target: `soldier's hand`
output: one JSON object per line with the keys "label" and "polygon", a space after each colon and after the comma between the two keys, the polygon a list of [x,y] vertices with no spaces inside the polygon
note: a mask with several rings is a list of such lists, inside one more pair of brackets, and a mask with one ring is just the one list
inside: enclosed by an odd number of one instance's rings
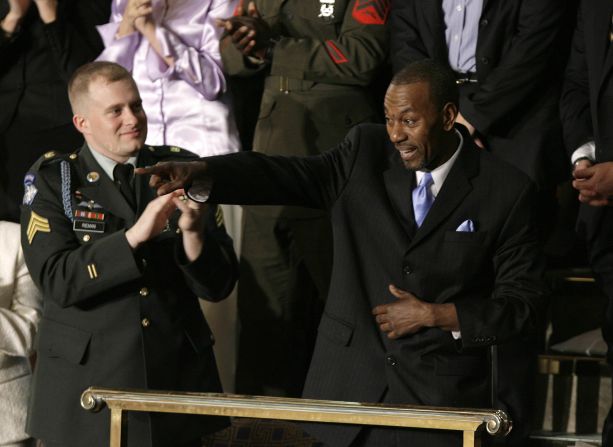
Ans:
{"label": "soldier's hand", "polygon": [[209,206],[206,204],[193,201],[186,196],[183,190],[177,190],[178,196],[175,196],[173,200],[177,208],[182,212],[178,222],[179,227],[183,233],[195,232],[196,233],[202,233],[204,230],[206,219],[205,219]]}
{"label": "soldier's hand", "polygon": [[126,238],[130,246],[135,249],[145,242],[160,234],[166,226],[169,218],[176,209],[174,198],[179,196],[183,192],[175,192],[162,196],[156,198],[149,203],[134,225],[130,229],[126,231]]}
{"label": "soldier's hand", "polygon": [[245,56],[254,56],[263,59],[275,35],[267,22],[262,19],[254,2],[249,2],[248,6],[247,15],[238,14],[232,17],[218,21],[218,25],[224,27],[227,33],[230,37],[235,47]]}
{"label": "soldier's hand", "polygon": [[205,176],[207,168],[206,162],[202,161],[195,161],[191,162],[167,162],[157,163],[156,165],[142,168],[136,168],[134,172],[138,175],[151,175],[149,185],[157,190],[157,195],[164,195],[169,193],[178,189],[183,189],[190,186],[194,180]]}
{"label": "soldier's hand", "polygon": [[374,308],[372,312],[379,327],[382,332],[386,333],[388,338],[392,339],[396,339],[406,335],[414,333],[427,326],[430,326],[433,318],[431,304],[419,300],[416,296],[409,292],[399,289],[393,285],[389,285],[389,291],[397,300],[395,303],[380,305]]}
{"label": "soldier's hand", "polygon": [[206,223],[206,216],[210,207],[206,204],[196,202],[186,197],[183,190],[177,190],[180,195],[173,198],[174,203],[181,212],[178,225],[182,232],[183,238],[183,244],[187,259],[193,261],[199,257],[204,245],[204,231]]}

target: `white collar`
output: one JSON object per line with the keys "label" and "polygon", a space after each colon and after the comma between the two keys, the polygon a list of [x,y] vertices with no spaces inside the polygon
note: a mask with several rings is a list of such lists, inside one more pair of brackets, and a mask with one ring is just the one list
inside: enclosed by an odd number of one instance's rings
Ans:
{"label": "white collar", "polygon": [[[436,197],[441,188],[458,156],[463,143],[463,135],[456,129],[454,129],[459,138],[459,143],[455,152],[447,161],[430,172],[434,181],[431,186],[431,193]],[[416,179],[416,183],[418,186],[426,171],[415,171]]]}

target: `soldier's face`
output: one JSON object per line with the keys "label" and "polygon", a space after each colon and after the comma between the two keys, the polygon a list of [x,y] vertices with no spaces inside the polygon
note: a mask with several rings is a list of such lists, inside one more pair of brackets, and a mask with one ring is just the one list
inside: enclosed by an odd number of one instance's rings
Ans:
{"label": "soldier's face", "polygon": [[135,155],[143,145],[146,138],[147,128],[147,121],[139,93],[134,83],[128,80],[109,82],[102,78],[97,78],[90,83],[88,95],[84,99],[80,125],[75,116],[75,123],[84,136],[89,146],[95,150],[118,162],[124,162],[130,157]]}
{"label": "soldier's face", "polygon": [[439,166],[447,160],[453,153],[447,150],[448,145],[443,143],[446,134],[452,128],[455,115],[451,117],[448,108],[451,104],[447,104],[441,111],[436,105],[431,96],[429,84],[425,82],[416,82],[411,84],[397,85],[391,84],[386,93],[384,103],[386,127],[390,140],[398,151],[405,167],[411,170],[431,170]]}

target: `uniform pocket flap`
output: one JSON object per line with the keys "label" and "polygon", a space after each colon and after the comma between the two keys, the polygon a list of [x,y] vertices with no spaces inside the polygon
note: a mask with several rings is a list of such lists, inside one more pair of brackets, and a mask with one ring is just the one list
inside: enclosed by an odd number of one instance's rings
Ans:
{"label": "uniform pocket flap", "polygon": [[486,376],[489,370],[486,356],[438,356],[436,360],[436,374],[442,376]]}
{"label": "uniform pocket flap", "polygon": [[354,329],[352,325],[335,317],[333,317],[328,314],[324,313],[321,320],[318,331],[329,340],[344,346],[349,345]]}
{"label": "uniform pocket flap", "polygon": [[40,325],[38,349],[39,353],[48,357],[59,357],[76,364],[81,364],[85,363],[85,355],[91,339],[92,334],[88,332],[50,320],[42,320]]}

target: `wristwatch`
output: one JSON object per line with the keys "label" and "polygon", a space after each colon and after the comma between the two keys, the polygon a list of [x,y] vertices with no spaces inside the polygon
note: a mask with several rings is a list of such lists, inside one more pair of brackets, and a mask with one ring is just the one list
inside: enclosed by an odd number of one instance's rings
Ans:
{"label": "wristwatch", "polygon": [[208,201],[212,188],[213,182],[211,178],[205,178],[203,179],[199,179],[194,181],[190,186],[186,187],[186,195],[192,200],[199,203],[204,203]]}

